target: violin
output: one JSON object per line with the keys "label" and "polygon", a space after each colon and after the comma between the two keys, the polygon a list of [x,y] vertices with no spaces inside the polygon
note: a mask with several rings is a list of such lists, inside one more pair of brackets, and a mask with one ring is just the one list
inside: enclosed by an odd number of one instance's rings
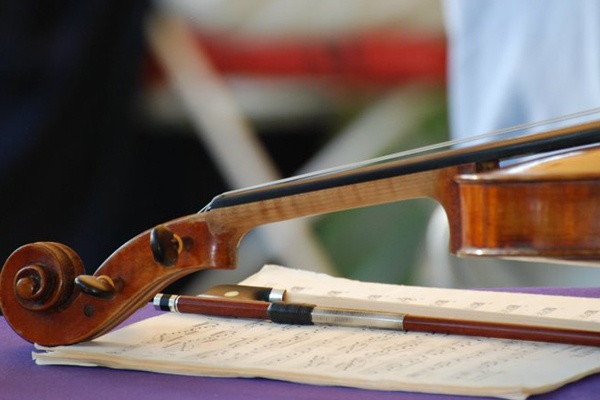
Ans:
{"label": "violin", "polygon": [[124,244],[102,263],[93,275],[85,275],[82,261],[74,250],[62,244],[49,242],[27,244],[14,251],[6,261],[0,274],[0,303],[7,322],[23,339],[46,346],[65,345],[92,339],[108,332],[149,301],[165,287],[191,273],[208,268],[231,269],[236,267],[237,248],[246,233],[263,224],[360,207],[424,197],[434,199],[445,209],[450,227],[449,251],[459,256],[471,256],[563,260],[594,264],[600,257],[600,121],[580,122],[590,115],[579,115],[533,125],[459,142],[450,142],[341,167],[290,178],[218,195],[198,213],[173,220],[147,230]]}

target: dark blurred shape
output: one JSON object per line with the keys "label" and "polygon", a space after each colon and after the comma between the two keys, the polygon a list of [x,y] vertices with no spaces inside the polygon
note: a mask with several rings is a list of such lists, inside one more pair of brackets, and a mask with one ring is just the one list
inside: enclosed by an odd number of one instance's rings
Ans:
{"label": "dark blurred shape", "polygon": [[140,63],[143,53],[142,19],[149,6],[145,0],[119,1],[97,0],[79,1],[75,0],[53,1],[9,0],[2,3],[0,14],[0,228],[3,233],[0,245],[0,258],[5,259],[17,246],[34,241],[60,241],[74,248],[82,257],[88,269],[95,270],[98,265],[132,230],[122,225],[131,199],[132,164],[136,162],[132,110],[139,83]]}

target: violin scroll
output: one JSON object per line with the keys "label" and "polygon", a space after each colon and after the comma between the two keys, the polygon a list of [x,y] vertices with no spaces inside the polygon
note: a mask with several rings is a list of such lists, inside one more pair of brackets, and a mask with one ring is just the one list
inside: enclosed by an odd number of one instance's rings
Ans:
{"label": "violin scroll", "polygon": [[2,296],[3,308],[8,309],[14,308],[9,306],[10,302],[16,301],[23,308],[30,311],[42,311],[53,312],[67,306],[72,300],[75,293],[74,278],[84,272],[83,264],[77,254],[67,246],[58,243],[48,242],[40,242],[23,246],[16,250],[6,262],[3,273],[14,277],[12,281],[3,279],[0,293],[14,292],[14,297]]}

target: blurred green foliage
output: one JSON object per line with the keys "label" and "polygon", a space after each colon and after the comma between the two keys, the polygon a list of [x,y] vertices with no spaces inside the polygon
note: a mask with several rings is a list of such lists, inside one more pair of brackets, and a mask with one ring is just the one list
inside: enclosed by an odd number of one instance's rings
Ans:
{"label": "blurred green foliage", "polygon": [[[435,206],[435,201],[427,199],[417,199],[333,213],[322,216],[315,220],[314,227],[315,233],[324,246],[341,276],[366,281],[402,284],[411,284],[412,275],[415,270],[422,247],[430,214]],[[444,93],[440,93],[427,103],[427,111],[415,130],[408,135],[402,135],[392,147],[385,150],[381,155],[390,154],[431,144],[446,141],[448,136],[446,104]]]}

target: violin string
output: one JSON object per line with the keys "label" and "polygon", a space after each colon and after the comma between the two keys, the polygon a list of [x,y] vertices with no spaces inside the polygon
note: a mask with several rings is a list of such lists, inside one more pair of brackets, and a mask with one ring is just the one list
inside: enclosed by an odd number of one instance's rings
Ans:
{"label": "violin string", "polygon": [[[530,130],[541,127],[546,127],[549,129],[551,125],[555,125],[564,122],[570,122],[585,117],[589,117],[595,114],[600,114],[600,107],[535,122],[526,123],[502,129],[495,130],[491,132],[466,138],[443,142],[382,156],[367,160],[334,167],[307,173],[249,187],[230,191],[216,197],[219,197],[244,192],[263,189],[276,185],[294,182],[311,178],[316,178],[333,174],[376,165],[391,161],[398,161],[413,156],[422,155],[460,146],[471,144],[482,141],[489,141],[507,136],[513,136],[516,132]],[[200,212],[206,211],[210,209],[210,204],[203,208]],[[524,136],[533,134],[535,132],[531,132]]]}

